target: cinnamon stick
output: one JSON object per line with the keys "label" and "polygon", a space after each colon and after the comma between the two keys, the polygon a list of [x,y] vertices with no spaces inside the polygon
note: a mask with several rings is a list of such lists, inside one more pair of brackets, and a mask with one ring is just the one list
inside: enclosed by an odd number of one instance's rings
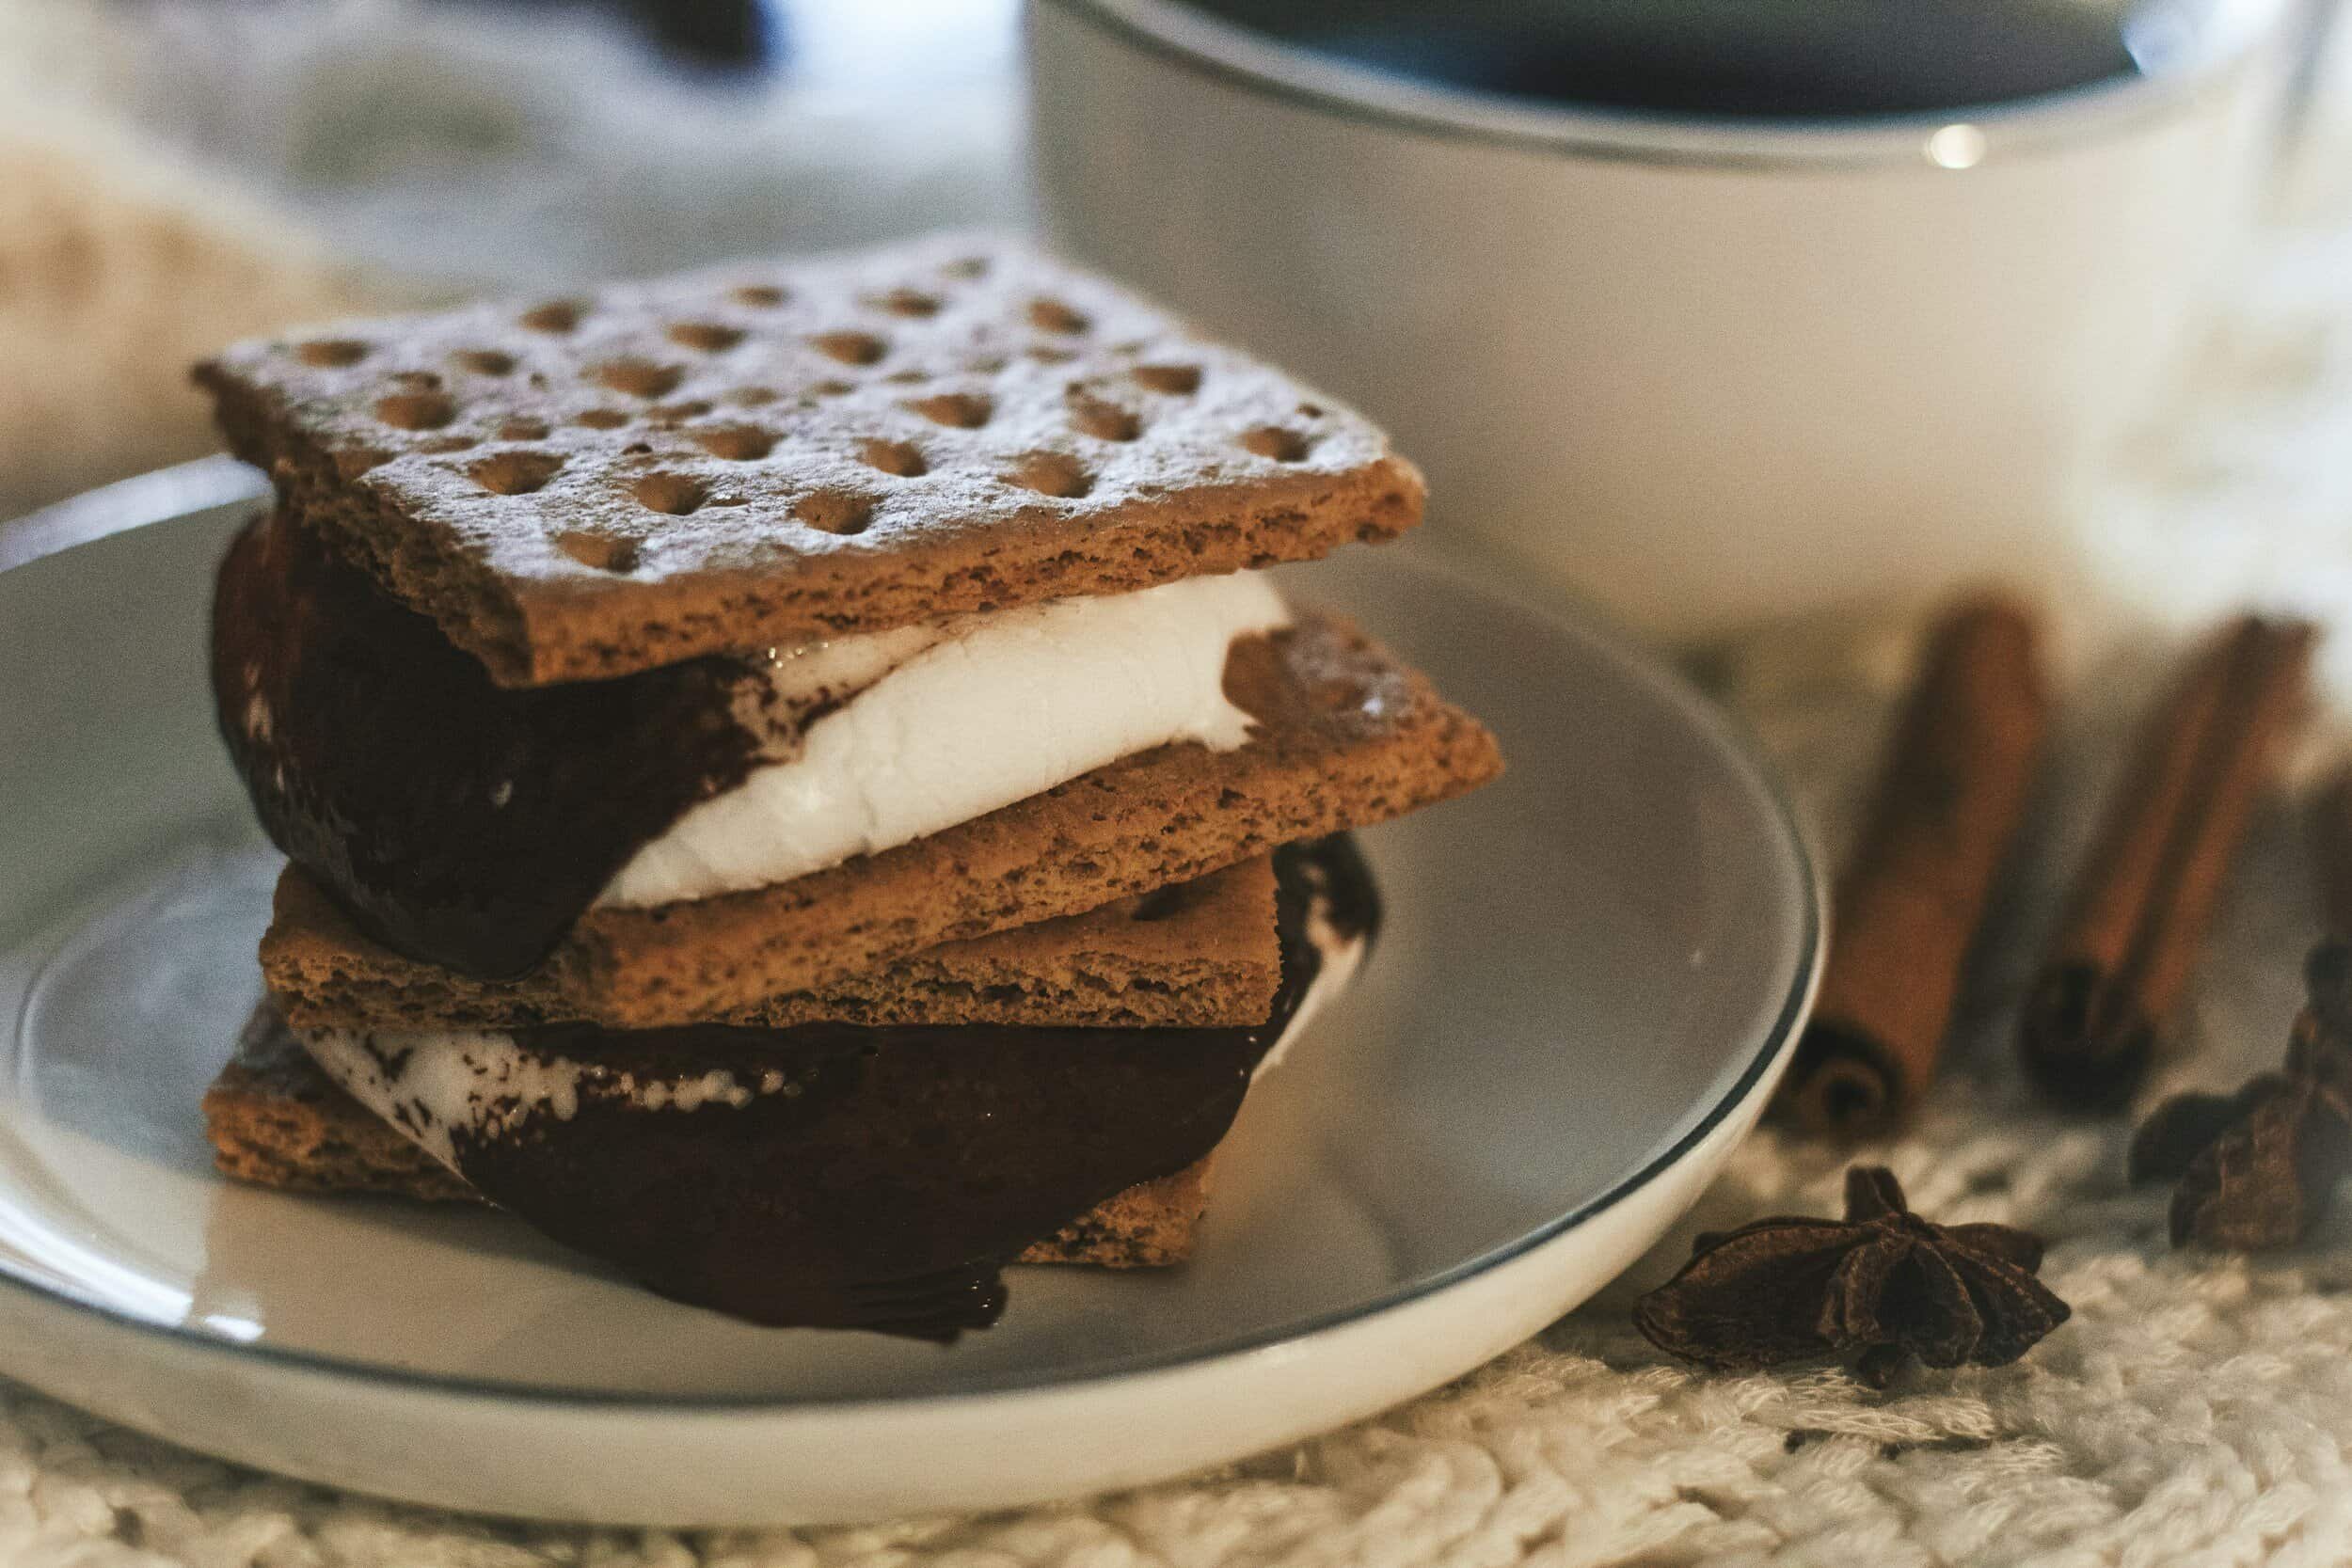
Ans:
{"label": "cinnamon stick", "polygon": [[2018,1042],[2025,1066],[2051,1099],[2078,1111],[2112,1109],[2126,1101],[2147,1072],[2156,1039],[2182,995],[2209,927],[2227,871],[2265,787],[2272,782],[2300,707],[2317,629],[2307,622],[2245,616],[2230,624],[2193,659],[2145,726],[2119,784],[2062,926],[2026,998]]}
{"label": "cinnamon stick", "polygon": [[1782,1091],[1782,1105],[1809,1130],[1852,1136],[1899,1121],[1932,1079],[1959,988],[1963,958],[1977,932],[1999,867],[2022,818],[2048,711],[2035,622],[2026,609],[1990,595],[1958,605],[1938,624],[1883,762],[1861,838],[1836,890],[1834,943],[1814,1014]]}
{"label": "cinnamon stick", "polygon": [[2352,761],[2347,761],[2317,796],[2315,844],[2323,911],[2330,933],[2340,938],[2352,939]]}

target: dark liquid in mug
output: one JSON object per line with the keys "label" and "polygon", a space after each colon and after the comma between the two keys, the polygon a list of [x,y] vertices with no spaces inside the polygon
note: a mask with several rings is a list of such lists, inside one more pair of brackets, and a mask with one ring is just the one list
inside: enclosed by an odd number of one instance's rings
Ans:
{"label": "dark liquid in mug", "polygon": [[1546,103],[1741,119],[1824,119],[1921,113],[1988,104],[2139,74],[2156,46],[2178,43],[2205,0],[1200,0],[1204,10],[1295,44],[1402,77]]}

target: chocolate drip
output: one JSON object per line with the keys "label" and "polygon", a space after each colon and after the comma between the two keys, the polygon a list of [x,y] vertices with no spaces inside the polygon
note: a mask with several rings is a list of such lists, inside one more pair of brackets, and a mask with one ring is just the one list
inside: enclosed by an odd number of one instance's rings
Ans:
{"label": "chocolate drip", "polygon": [[[1259,1061],[1283,1033],[1325,959],[1309,934],[1311,905],[1341,935],[1370,934],[1378,901],[1363,862],[1345,836],[1286,847],[1277,855],[1283,978],[1269,1020],[1255,1027],[1173,1029],[803,1026],[778,1030],[707,1025],[629,1033],[563,1024],[516,1032],[526,1054],[590,1064],[570,1116],[531,1112],[497,1137],[456,1132],[459,1170],[480,1192],[561,1242],[611,1261],[659,1292],[766,1324],[864,1328],[944,1341],[995,1321],[1005,1307],[1004,1263],[1118,1191],[1191,1165],[1226,1135]],[[629,1100],[650,1084],[677,1085],[722,1073],[739,1103],[650,1111]]]}
{"label": "chocolate drip", "polygon": [[1281,847],[1276,853],[1279,901],[1285,887],[1299,884],[1290,896],[1297,901],[1301,920],[1311,907],[1338,938],[1346,941],[1362,940],[1368,944],[1377,938],[1383,910],[1370,867],[1352,833],[1343,832]]}
{"label": "chocolate drip", "polygon": [[289,516],[256,520],[234,541],[219,570],[213,629],[213,676],[220,728],[267,832],[282,850],[320,879],[367,934],[404,954],[482,976],[510,976],[541,960],[626,861],[691,806],[739,782],[757,759],[756,739],[731,715],[759,677],[737,662],[710,657],[603,682],[504,689],[425,618],[400,606]]}

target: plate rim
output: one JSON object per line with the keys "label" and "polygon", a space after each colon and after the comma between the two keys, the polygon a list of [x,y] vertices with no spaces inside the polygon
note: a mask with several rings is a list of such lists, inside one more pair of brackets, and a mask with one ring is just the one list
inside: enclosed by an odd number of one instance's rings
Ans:
{"label": "plate rim", "polygon": [[[852,1409],[900,1410],[1050,1395],[1199,1369],[1305,1343],[1433,1298],[1538,1252],[1657,1180],[1741,1109],[1785,1052],[1809,1013],[1824,966],[1829,916],[1827,882],[1806,817],[1747,725],[1589,603],[1578,602],[1578,615],[1526,591],[1473,541],[1456,537],[1443,557],[1408,540],[1390,548],[1406,568],[1510,605],[1608,658],[1717,745],[1745,771],[1765,800],[1804,886],[1796,965],[1776,1013],[1739,1074],[1688,1128],[1595,1196],[1494,1247],[1362,1302],[1250,1332],[1124,1362],[1108,1370],[1046,1370],[961,1389],[779,1397],[771,1394],[683,1395],[504,1383],[356,1361],[319,1352],[229,1339],[186,1325],[140,1318],[77,1291],[27,1276],[0,1253],[0,1288],[177,1351],[306,1376],[356,1381],[377,1390],[574,1411],[691,1417]],[[0,525],[0,575],[86,544],[269,497],[266,476],[223,453],[132,477]]]}

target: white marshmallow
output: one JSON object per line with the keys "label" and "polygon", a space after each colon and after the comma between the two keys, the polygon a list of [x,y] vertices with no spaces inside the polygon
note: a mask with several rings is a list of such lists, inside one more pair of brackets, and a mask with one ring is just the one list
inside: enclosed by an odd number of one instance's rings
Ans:
{"label": "white marshmallow", "polygon": [[855,689],[853,697],[808,724],[793,755],[755,769],[738,786],[692,808],[623,866],[599,896],[598,904],[644,907],[770,885],[931,834],[1046,790],[1120,758],[1180,740],[1230,751],[1247,739],[1249,720],[1222,692],[1227,651],[1235,639],[1288,625],[1289,610],[1263,576],[1243,574],[1191,578],[1137,593],[1061,600],[824,644],[778,657],[772,675],[786,708],[805,705],[810,691]]}

